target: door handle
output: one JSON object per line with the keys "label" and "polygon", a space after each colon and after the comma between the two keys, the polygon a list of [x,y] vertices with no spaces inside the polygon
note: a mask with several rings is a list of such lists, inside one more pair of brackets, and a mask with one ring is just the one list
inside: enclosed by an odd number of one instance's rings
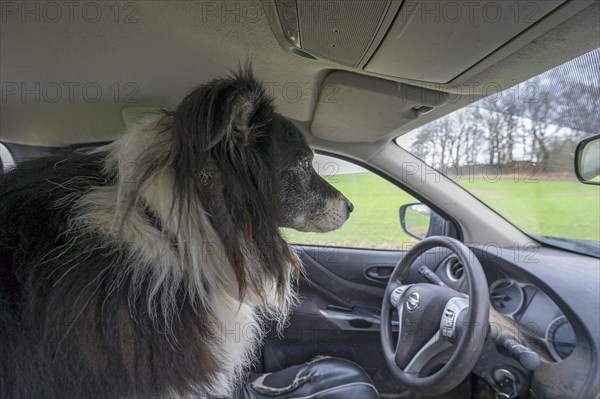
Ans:
{"label": "door handle", "polygon": [[374,281],[381,282],[387,282],[389,279],[395,267],[389,266],[372,266],[366,269],[365,274],[366,278]]}
{"label": "door handle", "polygon": [[[374,308],[357,305],[352,308],[353,309],[333,305],[329,305],[323,309],[319,309],[320,314],[331,322],[335,324],[342,330],[379,330],[380,320],[380,310]],[[393,331],[396,331],[400,323],[396,321],[392,321],[392,325]],[[398,320],[397,312],[395,310],[392,315],[392,320]]]}

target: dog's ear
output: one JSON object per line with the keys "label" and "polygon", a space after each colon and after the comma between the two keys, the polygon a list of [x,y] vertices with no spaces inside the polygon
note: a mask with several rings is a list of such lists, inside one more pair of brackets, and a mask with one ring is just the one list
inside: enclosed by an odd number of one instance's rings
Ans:
{"label": "dog's ear", "polygon": [[251,68],[247,67],[228,77],[214,80],[195,89],[186,96],[175,111],[173,122],[177,141],[198,153],[209,151],[220,144],[250,145],[256,143],[258,139],[266,133],[265,128],[270,122],[274,111],[271,98],[267,95],[262,85],[254,76]]}
{"label": "dog's ear", "polygon": [[261,103],[263,100],[260,93],[251,92],[246,95],[240,95],[233,107],[232,118],[230,128],[229,139],[233,140],[236,144],[246,145],[255,143],[261,133],[261,130],[270,119],[269,115],[261,110]]}

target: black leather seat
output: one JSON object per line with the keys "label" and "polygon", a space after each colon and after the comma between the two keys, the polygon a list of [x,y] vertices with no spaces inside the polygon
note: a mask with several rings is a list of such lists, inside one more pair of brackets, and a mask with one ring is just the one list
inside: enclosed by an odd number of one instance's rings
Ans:
{"label": "black leather seat", "polygon": [[342,359],[329,357],[318,357],[309,362],[301,365],[293,366],[277,372],[262,374],[254,374],[244,388],[242,396],[243,399],[332,399],[336,398],[343,399],[378,399],[379,395],[370,378],[362,368],[350,361]]}

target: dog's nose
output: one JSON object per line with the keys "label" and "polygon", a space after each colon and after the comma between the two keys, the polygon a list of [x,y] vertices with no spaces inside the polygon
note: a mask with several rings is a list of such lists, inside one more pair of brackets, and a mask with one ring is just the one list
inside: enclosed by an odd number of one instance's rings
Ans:
{"label": "dog's nose", "polygon": [[354,205],[348,200],[346,200],[348,212],[351,213],[354,209]]}

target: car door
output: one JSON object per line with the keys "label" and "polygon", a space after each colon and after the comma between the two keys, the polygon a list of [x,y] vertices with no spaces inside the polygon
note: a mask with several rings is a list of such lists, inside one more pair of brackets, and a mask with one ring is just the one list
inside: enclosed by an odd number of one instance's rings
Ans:
{"label": "car door", "polygon": [[379,334],[380,309],[385,287],[389,276],[404,254],[417,240],[404,232],[399,222],[399,209],[401,205],[418,202],[415,198],[391,182],[357,165],[334,157],[321,155],[315,157],[314,165],[318,172],[354,203],[355,209],[344,226],[336,231],[324,234],[314,233],[301,233],[289,230],[282,231],[298,253],[305,269],[299,281],[300,303],[291,316],[290,323],[283,333],[269,338],[263,350],[263,361],[264,371],[275,371],[294,364],[299,364],[319,355],[335,356],[351,360],[359,364],[371,375],[378,386],[397,384],[396,379],[391,377],[383,360]]}

